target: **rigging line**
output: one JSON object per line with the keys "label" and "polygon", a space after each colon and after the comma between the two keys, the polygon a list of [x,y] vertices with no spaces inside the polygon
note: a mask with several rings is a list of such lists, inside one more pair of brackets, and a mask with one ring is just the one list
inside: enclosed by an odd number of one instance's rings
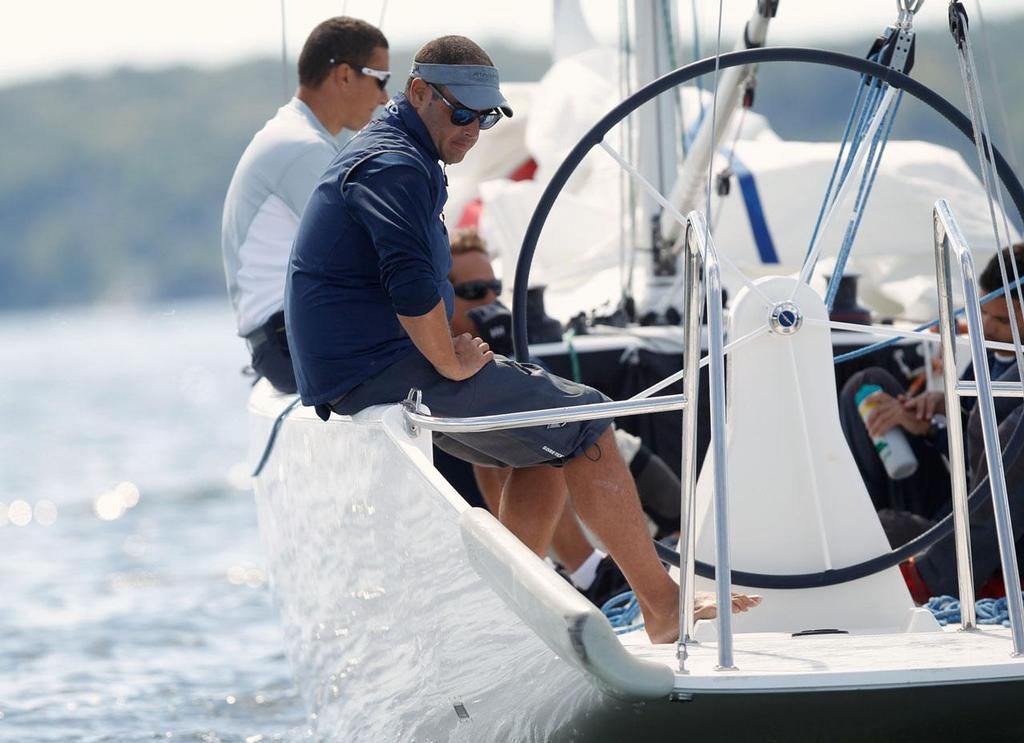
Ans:
{"label": "rigging line", "polygon": [[[899,338],[895,338],[879,342],[836,356],[833,360],[834,364],[838,364],[853,360],[893,346],[898,342]],[[1003,296],[1006,292],[1002,287],[982,296],[978,302],[983,305],[996,298]],[[936,319],[919,325],[912,329],[915,331],[922,331],[937,327],[940,320]],[[954,311],[954,317],[962,317],[966,312],[962,307]]]}
{"label": "rigging line", "polygon": [[[720,172],[719,177],[723,175],[731,179],[732,174],[732,168],[735,161],[735,153],[748,108],[744,106],[741,108],[739,117],[736,124],[731,147],[728,149],[727,164],[725,170]],[[719,207],[717,211],[713,216],[713,221],[711,227],[712,236],[716,231],[721,218],[722,208],[721,200],[726,197],[720,194],[719,203]]]}
{"label": "rigging line", "polygon": [[[961,4],[951,2],[951,10],[962,21],[960,25],[961,35],[957,38],[956,30],[952,28],[957,45],[957,55],[973,130],[977,154],[995,239],[995,246],[1002,283],[1007,292],[1012,319],[1010,326],[1015,352],[1016,364],[1020,378],[1024,380],[1024,351],[1021,347],[1018,313],[1014,311],[1005,264],[1001,254],[1003,243],[995,210],[995,202],[999,204],[1010,262],[1014,272],[1015,282],[1019,280],[1001,188],[989,169],[994,161],[992,141],[976,72],[976,67],[967,26],[966,12]],[[1024,308],[1024,296],[1018,282],[1018,300]],[[996,196],[994,201],[993,190]]]}
{"label": "rigging line", "polygon": [[991,74],[994,92],[1003,127],[1003,137],[1008,146],[1009,159],[1014,171],[1019,173],[1019,162],[1016,151],[1015,139],[1012,135],[1006,106],[1002,91],[1002,87],[992,46],[982,11],[981,0],[974,0],[978,15],[978,27],[981,33],[983,46],[985,50]]}
{"label": "rigging line", "polygon": [[[676,51],[677,36],[673,18],[672,5],[666,0],[661,0],[660,4],[661,10],[662,23],[667,41],[667,54],[669,67],[673,70],[679,67],[678,58]],[[686,128],[683,116],[682,86],[680,86],[673,90],[673,107],[676,120],[679,126],[678,134],[682,151],[685,157],[686,145]],[[677,170],[679,165],[678,157],[675,166]]]}
{"label": "rigging line", "polygon": [[[840,143],[840,147],[823,197],[812,233],[811,242],[808,247],[808,254],[816,238],[823,218],[828,205],[840,166],[844,161],[844,153],[851,134],[853,123],[860,109],[863,96],[863,92],[866,87],[866,75],[861,75],[860,80],[857,85],[857,91]],[[851,143],[851,151],[855,143]]]}
{"label": "rigging line", "polygon": [[[831,207],[828,212],[809,254],[805,260],[799,276],[799,281],[794,286],[788,301],[792,302],[799,288],[800,283],[809,283],[819,256],[822,245],[822,239],[828,228],[836,211],[843,200],[847,189],[854,178],[847,178],[841,183]],[[865,135],[865,139],[873,138],[890,108],[896,89],[889,86],[877,110]],[[852,175],[859,174],[865,163],[869,148],[862,148],[858,153],[852,168]]]}
{"label": "rigging line", "polygon": [[710,224],[712,220],[711,203],[711,197],[713,178],[713,165],[717,149],[717,144],[715,138],[717,110],[721,48],[722,23],[724,0],[719,0],[719,5],[715,59],[715,64],[713,80],[714,85],[711,116],[711,130],[710,155],[708,159],[708,172],[706,184],[705,217],[705,227],[704,244],[706,250],[710,240]]}
{"label": "rigging line", "polygon": [[[862,75],[862,80],[868,92],[864,100],[863,107],[859,110],[852,136],[849,150],[841,164],[837,188],[841,187],[849,175],[855,161],[856,156],[864,142],[867,128],[878,110],[883,93],[889,86],[881,80]],[[878,55],[868,56],[869,61],[877,61]],[[831,207],[831,200],[827,205]],[[833,200],[837,197],[832,195]]]}
{"label": "rigging line", "polygon": [[[684,368],[632,396],[629,400],[640,400],[648,398],[683,378],[687,372]],[[728,354],[769,331],[768,325],[765,324],[730,342],[723,347],[723,353]],[[709,365],[710,357],[706,355],[701,357],[699,364],[699,369]]]}
{"label": "rigging line", "polygon": [[[682,289],[686,279],[685,272],[680,272],[669,289],[662,298],[657,309],[657,314],[664,314],[672,303],[672,299],[678,291]],[[727,163],[727,169],[731,170],[733,164],[735,160],[735,151],[747,110],[744,106],[740,113],[733,139],[732,147],[728,150]],[[715,233],[723,211],[721,200],[721,196],[718,203],[718,208],[713,216],[713,222],[710,229],[712,237]],[[739,187],[743,192],[743,179],[737,174],[737,180]],[[747,207],[749,213],[750,209],[749,203]]]}
{"label": "rigging line", "polygon": [[[613,148],[603,139],[599,145],[624,168],[645,188],[655,201],[685,228],[687,224],[687,219],[640,173]],[[763,300],[769,306],[774,304],[732,260],[723,254],[719,256],[719,260],[738,275],[742,282]]]}
{"label": "rigging line", "polygon": [[889,112],[884,134],[881,129],[872,144],[869,158],[870,164],[860,185],[857,196],[826,292],[825,302],[827,309],[831,312],[851,251],[879,170],[883,155],[893,128],[904,91],[899,91]]}
{"label": "rigging line", "polygon": [[[620,171],[620,281],[623,298],[632,297],[637,253],[636,248],[637,239],[636,228],[636,196],[633,182],[626,173]],[[620,95],[624,100],[632,95],[632,84],[630,58],[632,53],[629,12],[627,0],[620,0],[619,7],[619,83]],[[619,124],[620,144],[630,162],[635,161],[634,124],[634,117],[627,117]]]}
{"label": "rigging line", "polygon": [[872,126],[881,114],[883,118],[888,111],[882,108],[880,97],[884,88],[888,92],[888,86],[875,79],[871,84],[864,106],[861,110],[853,135],[849,150],[842,164],[835,192],[831,194],[823,218],[816,223],[812,241],[808,248],[803,268],[807,267],[810,261],[810,269],[807,274],[808,282],[817,261],[816,250],[820,251],[820,244],[835,214],[849,184],[854,179],[850,178],[851,172],[859,172],[862,162],[867,169],[865,157],[870,158],[871,150],[864,147],[864,141],[870,139],[874,142],[874,135],[868,136]]}
{"label": "rigging line", "polygon": [[[827,327],[831,329],[877,336],[891,336],[897,339],[903,338],[936,344],[941,344],[941,336],[935,333],[925,332],[914,329],[910,330],[902,330],[885,326],[868,325],[810,318],[806,318],[805,322],[809,325]],[[986,349],[993,351],[1014,351],[1011,343],[984,340],[983,344]]]}
{"label": "rigging line", "polygon": [[[1024,309],[1024,290],[1020,286],[1020,277],[1012,247],[1012,238],[1003,193],[994,166],[994,151],[989,124],[981,95],[980,80],[977,74],[977,68],[974,57],[972,44],[965,28],[965,46],[973,74],[977,107],[981,117],[987,160],[991,168],[989,172],[990,180],[999,205],[1006,245],[1009,249],[1014,280],[1017,284],[1018,303]],[[1000,257],[1001,277],[1009,292],[1009,283],[1005,271],[1004,263]],[[1019,332],[1018,314],[1013,312],[1013,327]],[[1024,367],[1019,359],[1018,364],[1019,369],[1024,379]],[[1001,250],[1002,244],[998,242],[998,230],[997,232],[997,250]],[[1024,350],[1018,348],[1016,353],[1023,354]],[[1012,311],[1012,300],[1009,307]],[[1015,341],[1020,339],[1015,337]]]}
{"label": "rigging line", "polygon": [[282,69],[282,90],[285,102],[291,99],[288,83],[287,50],[286,25],[286,0],[280,0],[281,22],[281,47]]}
{"label": "rigging line", "polygon": [[847,179],[853,166],[857,154],[866,139],[866,132],[874,115],[878,110],[881,98],[888,86],[880,80],[874,79],[867,84],[869,90],[854,131],[851,146],[839,177],[839,187]]}
{"label": "rigging line", "polygon": [[[700,27],[697,0],[691,0],[691,4],[693,25],[693,58],[697,60],[701,59],[700,32]],[[703,86],[702,77],[698,76],[695,80],[696,87],[698,91],[698,99],[703,111]]]}

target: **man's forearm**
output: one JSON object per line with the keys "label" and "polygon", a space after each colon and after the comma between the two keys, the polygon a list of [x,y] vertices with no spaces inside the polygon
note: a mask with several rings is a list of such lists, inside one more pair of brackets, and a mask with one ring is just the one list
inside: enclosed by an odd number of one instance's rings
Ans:
{"label": "man's forearm", "polygon": [[442,299],[432,310],[421,316],[397,316],[400,322],[417,348],[442,376],[453,378],[460,366],[454,348],[451,331],[447,318],[444,302]]}

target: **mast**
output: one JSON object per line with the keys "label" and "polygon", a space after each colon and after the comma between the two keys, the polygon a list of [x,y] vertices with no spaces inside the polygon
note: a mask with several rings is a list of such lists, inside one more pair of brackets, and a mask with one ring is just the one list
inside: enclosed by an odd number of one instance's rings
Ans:
{"label": "mast", "polygon": [[[659,96],[636,112],[638,169],[662,194],[667,194],[675,182],[679,164],[679,133],[682,122],[677,123],[675,101],[678,91],[672,91]],[[673,43],[678,36],[675,3],[664,0],[633,0],[636,35],[635,51],[637,84],[641,87],[674,69]],[[638,225],[634,249],[642,255],[651,253],[656,259],[646,262],[646,296],[641,297],[645,309],[650,307],[652,294],[658,295],[672,286],[675,269],[675,260],[668,266],[658,259],[657,247],[660,242],[660,226],[661,209],[653,197],[641,192],[638,196]]]}
{"label": "mast", "polygon": [[[654,181],[663,194],[668,183],[673,184],[668,200],[682,213],[703,209],[703,194],[709,162],[713,156],[712,145],[721,141],[741,101],[742,84],[753,70],[753,66],[741,66],[724,70],[719,77],[715,117],[706,113],[677,177],[665,182]],[[653,228],[650,232],[650,247],[654,248],[653,259],[648,265],[650,273],[647,295],[644,300],[644,311],[663,304],[664,295],[674,283],[672,276],[676,273],[677,257],[674,247],[679,240],[681,227],[672,216],[658,210],[653,216]],[[741,50],[763,46],[771,19],[775,17],[779,0],[756,0],[755,8],[745,26],[742,35],[732,49]],[[638,21],[638,49],[644,48],[640,36],[642,29]],[[637,0],[637,6],[644,5],[643,0]],[[713,119],[715,124],[714,131],[710,128]],[[641,134],[641,147],[645,144]]]}

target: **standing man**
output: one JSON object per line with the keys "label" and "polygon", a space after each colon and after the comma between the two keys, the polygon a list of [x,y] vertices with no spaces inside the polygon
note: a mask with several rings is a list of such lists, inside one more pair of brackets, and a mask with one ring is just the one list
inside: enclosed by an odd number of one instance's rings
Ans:
{"label": "standing man", "polygon": [[335,17],[320,23],[306,40],[298,60],[299,86],[294,97],[253,137],[237,166],[226,195],[222,225],[222,251],[228,290],[236,317],[238,335],[246,339],[251,353],[253,369],[282,392],[295,393],[296,387],[284,324],[283,305],[285,279],[292,246],[305,205],[321,175],[341,148],[336,138],[342,129],[357,131],[366,125],[376,108],[387,101],[386,84],[390,76],[388,42],[379,29],[363,21],[347,17]]}
{"label": "standing man", "polygon": [[[356,136],[331,164],[315,190],[301,222],[289,268],[285,307],[300,395],[325,419],[333,412],[348,415],[371,405],[400,401],[415,386],[434,415],[476,416],[604,401],[600,392],[493,354],[486,343],[467,334],[452,337],[453,286],[448,279],[452,258],[442,212],[448,194],[441,164],[460,163],[482,132],[513,112],[499,91],[498,72],[484,50],[466,37],[446,36],[427,43],[417,54],[404,92],[389,103],[384,114]],[[577,513],[598,535],[635,590],[652,642],[673,642],[678,636],[678,588],[659,563],[647,533],[633,481],[616,446],[608,420],[498,431],[433,436],[438,447],[473,464],[513,468],[504,491],[501,522],[538,555],[546,553],[563,506],[566,485]],[[699,596],[697,616],[713,616],[716,610],[712,598]],[[744,610],[758,603],[756,597],[736,596],[733,610]]]}

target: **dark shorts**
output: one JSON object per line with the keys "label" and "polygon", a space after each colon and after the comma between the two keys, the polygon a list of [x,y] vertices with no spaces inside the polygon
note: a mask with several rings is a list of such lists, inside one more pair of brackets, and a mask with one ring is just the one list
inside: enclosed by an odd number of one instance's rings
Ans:
{"label": "dark shorts", "polygon": [[[597,390],[555,376],[532,364],[524,364],[499,356],[468,380],[458,382],[442,377],[420,353],[413,352],[349,392],[330,406],[339,414],[350,415],[372,405],[399,402],[406,398],[411,387],[419,389],[432,415],[444,417],[473,417],[603,402],[609,399]],[[611,418],[515,429],[464,433],[434,433],[434,443],[449,454],[474,464],[499,467],[524,467],[545,464],[560,465],[580,455],[595,443],[611,423]]]}
{"label": "dark shorts", "polygon": [[279,312],[274,315],[262,326],[246,337],[250,347],[251,359],[251,366],[258,376],[266,378],[281,393],[292,394],[297,391],[297,387],[285,329],[283,312]]}

